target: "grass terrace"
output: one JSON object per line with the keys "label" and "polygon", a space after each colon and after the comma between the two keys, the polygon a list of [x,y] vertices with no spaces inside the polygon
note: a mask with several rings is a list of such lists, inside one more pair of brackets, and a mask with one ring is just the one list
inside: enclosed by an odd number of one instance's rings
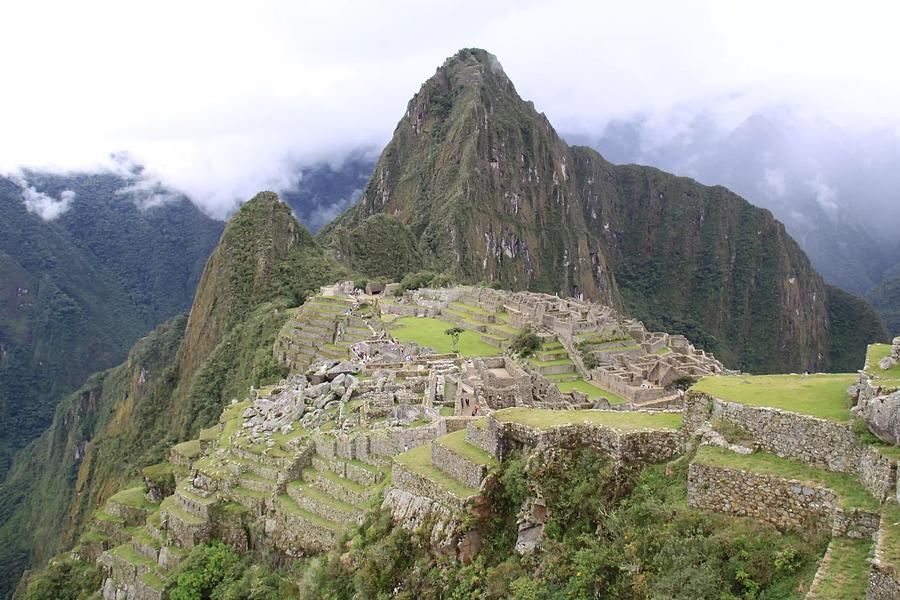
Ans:
{"label": "grass terrace", "polygon": [[456,497],[463,499],[477,494],[478,490],[466,486],[457,480],[449,476],[433,465],[431,458],[431,444],[423,444],[394,457],[398,464],[437,483]]}
{"label": "grass terrace", "polygon": [[556,384],[557,388],[563,393],[567,393],[573,390],[576,390],[585,394],[591,399],[594,399],[602,396],[607,398],[612,405],[628,403],[627,399],[618,395],[593,385],[581,379],[575,381],[561,382]]}
{"label": "grass terrace", "polygon": [[883,559],[896,568],[900,569],[900,505],[888,503],[883,506],[883,512],[882,523],[883,527],[881,540],[883,555]]}
{"label": "grass terrace", "polygon": [[723,400],[747,405],[776,408],[839,422],[849,422],[850,418],[847,388],[856,381],[856,374],[830,374],[792,375],[730,376],[715,376],[705,377],[690,389],[706,393]]}
{"label": "grass terrace", "polygon": [[152,570],[157,567],[157,563],[151,559],[144,556],[135,551],[130,541],[111,550],[112,554],[127,561],[129,564],[136,565],[141,565]]}
{"label": "grass terrace", "polygon": [[494,468],[499,466],[499,462],[492,456],[480,448],[471,444],[466,441],[466,429],[460,430],[438,438],[435,442],[461,456],[473,463]]}
{"label": "grass terrace", "polygon": [[821,578],[816,586],[815,594],[808,597],[817,600],[857,600],[866,597],[870,568],[868,559],[872,544],[871,540],[853,540],[845,538],[833,538],[830,544],[831,553],[828,562],[824,565]]}
{"label": "grass terrace", "polygon": [[115,494],[108,499],[111,502],[136,508],[149,509],[155,506],[146,499],[144,487],[142,486],[132,488],[123,490]]}
{"label": "grass terrace", "polygon": [[677,413],[595,410],[554,410],[514,407],[493,412],[492,416],[501,422],[514,422],[542,429],[568,424],[594,424],[604,426],[624,432],[651,429],[679,429],[682,423],[682,415]]}
{"label": "grass terrace", "polygon": [[879,511],[879,503],[862,486],[856,477],[843,473],[838,473],[812,467],[764,452],[758,452],[748,455],[741,455],[719,447],[704,445],[697,452],[695,462],[706,465],[796,480],[827,487],[837,494],[839,503],[845,508],[859,508],[875,511]]}
{"label": "grass terrace", "polygon": [[896,365],[889,369],[885,370],[880,368],[878,364],[880,360],[889,356],[891,351],[891,346],[887,344],[871,344],[867,351],[865,371],[869,374],[883,380],[883,384],[900,386],[900,364]]}
{"label": "grass terrace", "polygon": [[[451,339],[444,331],[457,326],[447,321],[429,317],[400,317],[394,321],[395,325],[389,332],[398,340],[406,342],[414,342],[422,346],[431,348],[442,354],[451,352]],[[458,353],[463,357],[478,356],[495,356],[501,353],[499,349],[480,340],[480,333],[464,330],[459,338],[458,347]]]}

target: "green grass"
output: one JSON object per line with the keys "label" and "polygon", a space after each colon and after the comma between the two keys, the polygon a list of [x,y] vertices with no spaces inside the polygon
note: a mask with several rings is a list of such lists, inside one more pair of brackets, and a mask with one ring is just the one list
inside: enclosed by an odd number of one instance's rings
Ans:
{"label": "green grass", "polygon": [[201,454],[201,447],[200,440],[188,440],[190,441],[182,442],[172,447],[179,454],[189,459],[195,458]]}
{"label": "green grass", "polygon": [[679,429],[683,421],[681,415],[676,413],[654,413],[630,411],[578,410],[572,411],[522,408],[515,407],[496,411],[491,415],[500,422],[515,422],[543,429],[549,428],[565,424],[575,424],[590,423],[609,427],[621,431],[631,431],[645,429]]}
{"label": "green grass", "polygon": [[446,417],[448,416],[452,416],[456,413],[455,412],[453,408],[449,406],[441,406],[439,410],[439,414]]}
{"label": "green grass", "polygon": [[867,350],[866,367],[866,372],[879,378],[886,380],[889,385],[895,385],[900,386],[900,364],[894,366],[887,370],[881,369],[878,365],[880,360],[889,356],[891,351],[891,346],[887,344],[871,344]]}
{"label": "green grass", "polygon": [[818,374],[812,375],[714,376],[704,378],[690,389],[709,394],[720,399],[747,405],[771,407],[840,422],[850,422],[849,404],[846,389],[856,381],[856,374]]}
{"label": "green grass", "polygon": [[618,395],[593,385],[581,379],[567,382],[560,382],[556,384],[559,390],[564,393],[574,390],[587,394],[589,398],[594,399],[603,396],[609,400],[610,404],[615,405],[627,403],[628,400]]}
{"label": "green grass", "polygon": [[160,542],[149,533],[146,528],[142,527],[135,530],[136,531],[132,534],[134,539],[143,546],[147,546],[159,550],[160,548]]}
{"label": "green grass", "polygon": [[560,359],[556,359],[547,361],[543,361],[538,359],[534,357],[528,359],[530,364],[538,367],[549,366],[570,365],[574,366],[574,364],[568,357]]}
{"label": "green grass", "polygon": [[492,456],[480,448],[466,442],[466,429],[460,430],[435,439],[435,442],[443,447],[448,449],[461,456],[473,463],[494,468],[499,466],[499,462]]}
{"label": "green grass", "polygon": [[884,560],[896,568],[900,569],[900,505],[889,503],[883,506],[883,515],[882,519],[883,531],[883,536],[881,540],[883,555]]}
{"label": "green grass", "polygon": [[[429,347],[442,354],[451,352],[451,339],[444,331],[457,326],[450,322],[435,318],[401,317],[395,321],[398,327],[392,328],[390,332],[397,340],[417,343],[422,346]],[[458,353],[462,356],[495,356],[503,352],[499,349],[480,340],[480,333],[466,330],[459,336]]]}
{"label": "green grass", "polygon": [[668,347],[665,347],[661,348],[655,352],[656,355],[663,356],[668,355],[671,351]]}
{"label": "green grass", "polygon": [[758,452],[748,455],[742,455],[714,446],[702,446],[696,454],[695,461],[701,464],[780,477],[823,486],[832,490],[838,497],[839,504],[845,508],[860,508],[878,512],[879,504],[862,486],[856,477],[843,473],[837,473],[812,467],[764,452]]}
{"label": "green grass", "polygon": [[235,404],[228,405],[222,412],[219,420],[223,423],[232,419],[236,419],[240,418],[243,412],[252,405],[252,400],[246,400]]}
{"label": "green grass", "polygon": [[95,529],[90,529],[83,533],[79,539],[80,543],[84,544],[87,543],[103,543],[109,541],[109,536]]}
{"label": "green grass", "polygon": [[872,546],[871,540],[853,540],[845,538],[833,538],[830,543],[831,554],[829,562],[825,567],[815,591],[815,595],[809,597],[817,600],[858,600],[866,597],[870,567],[867,560]]}
{"label": "green grass", "polygon": [[358,482],[342,477],[330,470],[318,471],[312,469],[308,469],[304,472],[313,480],[316,476],[320,476],[357,493],[362,494],[366,492],[366,487]]}
{"label": "green grass", "polygon": [[120,491],[109,498],[110,503],[111,502],[136,508],[149,509],[154,506],[146,498],[144,494],[146,492],[142,486]]}
{"label": "green grass", "polygon": [[343,512],[350,513],[354,513],[354,506],[335,498],[312,484],[300,481],[294,481],[287,485],[291,487],[299,489],[300,494]]}
{"label": "green grass", "polygon": [[167,583],[154,571],[149,571],[143,574],[142,574],[140,578],[142,582],[151,588],[158,591],[163,591]]}
{"label": "green grass", "polygon": [[154,569],[158,566],[156,562],[136,552],[130,542],[118,546],[111,550],[111,554],[121,558],[133,565],[142,565],[150,569]]}
{"label": "green grass", "polygon": [[177,489],[180,494],[199,504],[206,506],[210,506],[218,501],[217,497],[213,495],[206,497],[201,496],[189,490],[186,483],[178,487]]}
{"label": "green grass", "polygon": [[101,521],[113,523],[120,525],[124,525],[124,519],[110,514],[102,510],[97,510],[94,514],[94,518]]}
{"label": "green grass", "polygon": [[431,444],[423,444],[407,451],[394,458],[400,465],[433,481],[458,498],[463,499],[477,494],[478,490],[466,486],[457,480],[447,475],[434,466],[431,459]]}
{"label": "green grass", "polygon": [[462,302],[451,302],[450,305],[452,307],[459,310],[467,310],[470,312],[482,315],[489,315],[494,314],[489,311],[478,306],[473,305]]}
{"label": "green grass", "polygon": [[174,495],[164,499],[161,504],[161,509],[162,509],[171,514],[180,520],[188,524],[199,525],[205,523],[204,519],[183,510],[175,503],[175,499]]}
{"label": "green grass", "polygon": [[296,516],[298,516],[310,522],[336,532],[340,532],[341,526],[335,522],[325,519],[319,515],[306,510],[298,506],[295,501],[285,493],[277,498],[279,506],[285,511]]}

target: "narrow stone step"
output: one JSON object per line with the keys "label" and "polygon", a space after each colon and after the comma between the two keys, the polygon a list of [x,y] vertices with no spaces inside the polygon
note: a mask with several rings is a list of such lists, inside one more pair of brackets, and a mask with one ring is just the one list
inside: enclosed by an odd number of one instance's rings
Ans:
{"label": "narrow stone step", "polygon": [[368,488],[355,481],[341,477],[330,470],[319,471],[314,469],[304,469],[303,474],[304,481],[314,484],[321,489],[337,499],[352,505],[357,508],[362,506],[368,497]]}
{"label": "narrow stone step", "polygon": [[236,475],[241,475],[245,473],[251,473],[270,480],[277,480],[282,471],[279,467],[265,464],[255,460],[236,455],[232,453],[228,460],[227,466],[230,471]]}
{"label": "narrow stone step", "polygon": [[294,481],[287,484],[287,492],[289,497],[294,500],[297,505],[305,510],[318,515],[324,519],[338,523],[344,523],[356,519],[358,511],[355,507],[332,496],[313,484],[302,481]]}
{"label": "narrow stone step", "polygon": [[379,468],[355,459],[346,459],[339,457],[329,459],[317,454],[312,459],[313,467],[317,470],[322,471],[329,470],[342,477],[364,485],[373,485],[379,481],[384,474]]}
{"label": "narrow stone step", "polygon": [[264,477],[252,472],[245,472],[238,477],[238,482],[239,486],[247,489],[265,494],[274,494],[278,488],[278,484],[276,480],[271,479]]}

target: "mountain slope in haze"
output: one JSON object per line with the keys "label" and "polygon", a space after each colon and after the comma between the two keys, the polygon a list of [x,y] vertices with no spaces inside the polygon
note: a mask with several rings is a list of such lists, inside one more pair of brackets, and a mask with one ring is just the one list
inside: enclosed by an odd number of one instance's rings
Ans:
{"label": "mountain slope in haze", "polygon": [[85,386],[60,404],[49,429],[19,454],[0,490],[0,561],[3,567],[0,596],[9,594],[25,567],[43,562],[76,539],[95,508],[123,484],[140,475],[140,468],[160,461],[171,443],[196,435],[197,431],[215,420],[229,399],[243,395],[249,385],[280,379],[283,372],[272,356],[273,339],[288,315],[288,308],[301,302],[306,292],[347,275],[347,271],[323,255],[311,235],[294,219],[290,208],[271,193],[261,193],[245,204],[230,221],[204,269],[189,316],[173,318],[137,344],[124,364],[92,377]]}
{"label": "mountain slope in haze", "polygon": [[375,159],[368,150],[358,149],[345,156],[337,163],[321,162],[300,167],[297,184],[290,189],[280,191],[280,196],[293,210],[298,219],[312,232],[316,232],[359,199],[374,167]]}
{"label": "mountain slope in haze", "polygon": [[[395,261],[373,264],[365,258],[376,250],[407,265],[451,272],[464,281],[488,281],[508,287],[584,296],[621,306],[653,327],[684,333],[733,367],[756,372],[849,368],[859,363],[866,347],[833,337],[829,314],[829,290],[800,248],[768,211],[755,207],[724,188],[707,186],[648,167],[612,165],[590,148],[570,147],[558,137],[547,119],[519,97],[494,56],[471,48],[448,59],[414,96],[378,162],[361,201],[319,233],[336,255],[369,275],[395,276]],[[841,315],[880,338],[887,336],[874,314],[863,302],[853,309],[844,304]]]}
{"label": "mountain slope in haze", "polygon": [[[827,282],[861,296],[883,281],[900,258],[895,234],[900,224],[896,189],[900,188],[900,139],[894,132],[845,129],[821,119],[803,117],[786,107],[763,109],[732,127],[703,112],[661,134],[655,122],[641,117],[609,124],[601,135],[566,134],[568,140],[596,148],[612,161],[651,165],[707,183],[725,185],[761,207],[771,210],[810,258],[813,265]],[[886,320],[891,318],[890,310],[879,300],[878,309]]]}
{"label": "mountain slope in haze", "polygon": [[[205,260],[221,232],[222,224],[204,215],[185,198],[172,196],[162,205],[140,208],[128,178],[111,174],[54,174],[26,172],[21,179],[0,178],[0,409],[6,417],[0,423],[0,478],[7,470],[12,453],[40,434],[49,425],[55,405],[65,395],[83,384],[88,375],[123,360],[134,341],[167,318],[187,309]],[[67,198],[67,209],[48,221],[27,209],[22,199],[30,193],[46,200]]]}

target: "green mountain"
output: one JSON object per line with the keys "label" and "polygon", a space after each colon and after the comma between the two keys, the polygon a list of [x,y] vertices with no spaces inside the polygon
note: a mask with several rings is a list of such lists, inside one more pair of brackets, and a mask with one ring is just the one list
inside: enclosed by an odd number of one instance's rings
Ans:
{"label": "green mountain", "polygon": [[167,449],[173,442],[189,438],[216,419],[230,398],[243,397],[249,385],[279,378],[284,373],[271,356],[274,337],[288,315],[288,308],[301,302],[307,291],[346,275],[345,270],[322,254],[311,235],[294,219],[290,208],[271,193],[261,193],[245,204],[230,221],[204,269],[189,316],[174,317],[136,345],[125,363],[96,375],[59,405],[49,429],[18,454],[0,491],[0,564],[4,564],[0,595],[6,597],[14,587],[24,567],[42,563],[77,538],[94,509],[122,485],[139,477],[141,467],[163,460]]}
{"label": "green mountain", "polygon": [[[187,309],[205,260],[221,232],[222,224],[206,216],[182,196],[155,207],[139,208],[125,178],[110,174],[57,175],[27,172],[22,179],[0,178],[0,409],[6,417],[0,423],[0,478],[6,473],[13,453],[39,435],[49,424],[59,399],[81,386],[90,374],[120,362],[137,339],[169,317]],[[66,196],[69,209],[48,221],[27,209],[22,196],[28,192],[48,201]]]}
{"label": "green mountain", "polygon": [[841,303],[841,317],[851,326],[835,328],[831,322],[835,292],[817,274],[804,253],[770,212],[756,207],[722,187],[710,187],[648,167],[610,164],[591,148],[568,146],[534,105],[521,99],[494,56],[482,50],[466,49],[447,60],[410,101],[358,204],[323,229],[319,236],[338,258],[368,275],[395,278],[400,271],[423,268],[451,273],[460,281],[494,283],[504,287],[582,296],[621,306],[653,327],[683,333],[733,367],[755,372],[849,369],[861,363],[866,344],[840,337],[840,330],[872,331],[875,340],[888,336],[866,303]]}
{"label": "green mountain", "polygon": [[900,262],[886,272],[882,281],[867,292],[866,298],[875,310],[880,314],[888,329],[893,335],[900,335]]}

